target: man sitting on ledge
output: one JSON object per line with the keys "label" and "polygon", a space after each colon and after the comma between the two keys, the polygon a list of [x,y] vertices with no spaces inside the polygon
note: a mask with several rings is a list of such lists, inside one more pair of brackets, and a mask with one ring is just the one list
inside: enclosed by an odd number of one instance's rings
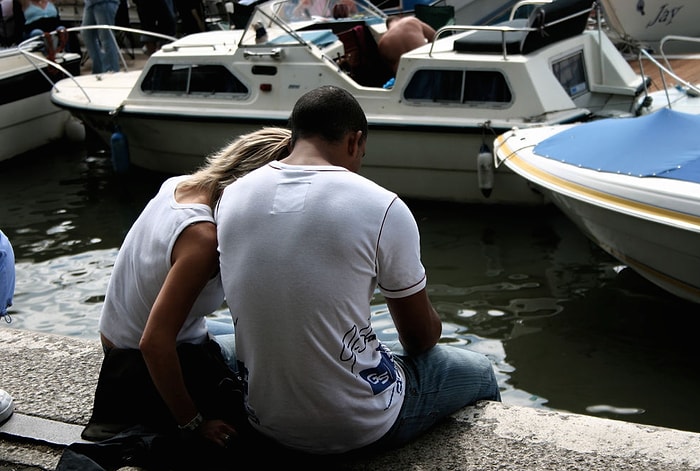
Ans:
{"label": "man sitting on ledge", "polygon": [[[420,259],[419,229],[410,210],[398,196],[358,174],[368,141],[368,122],[360,105],[350,93],[338,87],[326,86],[309,91],[297,101],[290,118],[292,137],[289,157],[263,166],[225,188],[216,215],[223,289],[234,320],[237,364],[243,383],[248,421],[256,431],[289,449],[320,455],[387,450],[406,444],[455,411],[481,400],[501,400],[492,365],[486,356],[463,348],[438,344],[443,324],[427,295],[425,270]],[[379,339],[373,327],[371,301],[376,289],[383,296],[397,332],[398,341],[390,344]]]}

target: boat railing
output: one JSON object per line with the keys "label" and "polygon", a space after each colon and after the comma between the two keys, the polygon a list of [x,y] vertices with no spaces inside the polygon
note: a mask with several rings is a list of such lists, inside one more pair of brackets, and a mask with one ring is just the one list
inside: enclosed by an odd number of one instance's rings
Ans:
{"label": "boat railing", "polygon": [[658,68],[663,88],[667,101],[667,108],[672,109],[671,100],[668,91],[668,84],[666,78],[668,76],[676,80],[676,87],[686,87],[686,93],[696,96],[700,96],[700,87],[687,81],[674,72],[668,56],[664,51],[664,47],[667,42],[674,41],[695,42],[700,44],[700,38],[695,37],[672,35],[668,35],[660,40],[660,60],[644,48],[639,48],[638,60],[641,75],[644,75],[644,68],[643,59],[648,60]]}
{"label": "boat railing", "polygon": [[[116,44],[118,44],[117,39],[114,33],[115,31],[134,34],[151,37],[157,39],[161,39],[170,42],[177,41],[176,37],[171,36],[155,32],[133,28],[114,25],[92,25],[90,26],[78,26],[66,28],[67,32],[79,32],[87,30],[96,30],[105,29],[109,30]],[[117,48],[120,56],[120,61],[123,67],[128,71],[128,66],[121,48]]]}
{"label": "boat railing", "polygon": [[[529,34],[538,32],[543,38],[551,36],[547,29],[575,19],[583,15],[590,16],[591,11],[598,10],[597,2],[592,2],[590,7],[556,18],[554,13],[555,19],[546,23],[545,13],[536,9],[529,15],[527,23],[534,26],[512,26],[518,8],[528,5],[542,6],[557,3],[551,0],[524,0],[515,4],[511,12],[510,20],[501,24],[491,25],[446,25],[437,30],[429,51],[431,58],[436,41],[443,36],[457,32],[474,32],[483,31],[500,32],[501,40],[501,52],[504,60],[508,60],[508,47],[507,34],[516,32]],[[566,36],[559,38],[551,38],[552,43],[574,35],[575,30],[571,29]],[[522,38],[520,42],[524,42],[526,38]]]}
{"label": "boat railing", "polygon": [[37,54],[36,51],[39,50],[39,43],[43,43],[43,36],[34,36],[23,41],[17,45],[17,49],[36,70],[53,86],[55,86],[55,81],[45,72],[41,66],[43,64],[58,70],[66,77],[70,78],[77,84],[73,75],[73,74],[57,62],[55,58],[50,58],[41,53]]}
{"label": "boat railing", "polygon": [[472,25],[468,26],[454,25],[448,25],[442,27],[437,30],[429,50],[429,57],[432,57],[435,44],[441,36],[445,36],[448,33],[453,34],[459,32],[492,31],[501,33],[502,53],[504,60],[508,58],[506,34],[510,32],[526,32],[535,31],[535,28],[523,27],[499,26],[482,26]]}
{"label": "boat railing", "polygon": [[[94,30],[105,29],[109,30],[116,44],[118,43],[113,31],[118,31],[152,37],[170,42],[174,41],[178,38],[154,32],[132,28],[113,25],[92,25],[90,26],[78,26],[66,28],[44,33],[44,35],[30,37],[20,43],[17,47],[20,52],[49,82],[54,87],[55,83],[42,69],[39,64],[46,64],[60,71],[78,87],[86,98],[88,102],[91,102],[88,94],[79,84],[72,73],[55,61],[53,57],[48,57],[43,54],[37,54],[38,44],[43,42],[45,48],[47,41],[58,41],[58,35],[89,30]],[[128,71],[128,66],[121,48],[117,48],[123,68]]]}
{"label": "boat railing", "polygon": [[670,56],[666,53],[665,48],[666,43],[674,41],[690,43],[700,43],[700,37],[687,36],[677,35],[667,35],[660,40],[659,46],[660,54],[669,68],[671,68],[668,58]]}
{"label": "boat railing", "polygon": [[509,17],[509,21],[513,21],[515,19],[518,12],[520,8],[527,6],[537,6],[551,3],[555,0],[521,0],[514,5],[511,10]]}

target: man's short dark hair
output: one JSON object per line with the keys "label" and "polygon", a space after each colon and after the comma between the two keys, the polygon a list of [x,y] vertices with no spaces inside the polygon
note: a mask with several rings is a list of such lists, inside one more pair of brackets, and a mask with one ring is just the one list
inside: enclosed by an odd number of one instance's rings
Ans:
{"label": "man's short dark hair", "polygon": [[289,121],[289,126],[292,132],[292,145],[300,138],[306,138],[316,136],[320,137],[329,142],[337,142],[350,132],[363,131],[363,137],[367,136],[367,122],[365,114],[357,100],[345,89],[335,86],[321,86],[306,93],[299,98],[292,111]]}

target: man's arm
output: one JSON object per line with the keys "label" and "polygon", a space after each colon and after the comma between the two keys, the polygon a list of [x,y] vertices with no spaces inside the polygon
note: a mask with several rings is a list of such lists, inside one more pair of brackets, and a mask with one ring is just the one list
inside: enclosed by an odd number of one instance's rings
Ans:
{"label": "man's arm", "polygon": [[423,34],[425,38],[426,38],[428,42],[432,42],[434,39],[436,32],[436,30],[434,29],[429,25],[421,21],[421,25]]}
{"label": "man's arm", "polygon": [[432,305],[425,289],[405,298],[386,298],[388,307],[399,335],[399,339],[407,354],[419,354],[432,348],[438,341],[441,335],[442,325],[439,316]]}

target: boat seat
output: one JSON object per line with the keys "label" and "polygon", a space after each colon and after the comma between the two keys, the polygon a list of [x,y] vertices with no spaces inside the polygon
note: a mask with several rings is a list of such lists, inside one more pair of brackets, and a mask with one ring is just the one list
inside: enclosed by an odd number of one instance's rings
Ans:
{"label": "boat seat", "polygon": [[[535,28],[535,31],[510,31],[505,33],[505,53],[510,54],[528,54],[550,44],[581,34],[585,30],[593,4],[593,0],[555,0],[550,3],[537,6],[532,12],[527,19],[517,19],[500,23],[493,26],[508,26],[514,28]],[[454,46],[455,52],[486,53],[504,53],[504,35],[499,31],[478,31],[455,40]]]}
{"label": "boat seat", "polygon": [[[504,35],[499,31],[477,31],[474,33],[455,40],[454,46],[455,52],[484,53],[495,53],[499,54],[504,52],[504,41],[506,54],[521,54],[521,48],[528,31],[507,31]],[[505,26],[513,28],[527,28],[529,24],[529,19],[517,19],[500,23],[494,26]]]}
{"label": "boat seat", "polygon": [[436,30],[447,25],[453,25],[455,22],[455,9],[453,5],[444,5],[444,6],[421,4],[416,4],[414,8],[414,13],[417,18],[429,25]]}
{"label": "boat seat", "polygon": [[393,75],[392,70],[380,55],[377,44],[371,32],[366,25],[359,25],[337,34],[343,44],[344,50],[344,56],[340,58],[339,63],[359,85],[374,87],[382,87]]}

